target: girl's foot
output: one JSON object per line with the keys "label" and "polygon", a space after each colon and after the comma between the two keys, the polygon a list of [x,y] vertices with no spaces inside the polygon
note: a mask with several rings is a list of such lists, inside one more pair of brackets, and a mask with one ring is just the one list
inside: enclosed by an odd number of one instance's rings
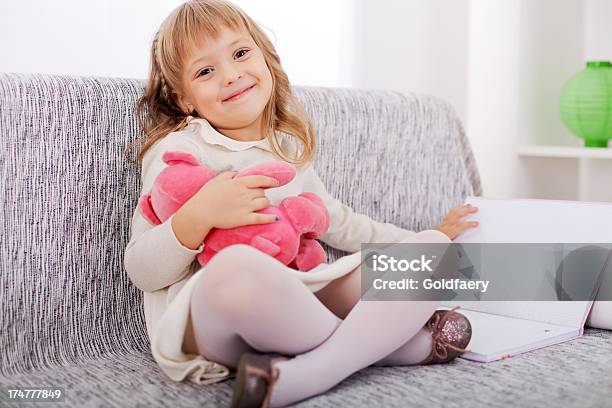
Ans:
{"label": "girl's foot", "polygon": [[449,362],[469,350],[465,349],[471,338],[472,331],[470,321],[462,314],[454,310],[460,307],[456,306],[449,310],[436,310],[425,326],[431,331],[433,339],[432,350],[430,354],[419,364],[423,365]]}
{"label": "girl's foot", "polygon": [[232,408],[268,407],[274,383],[278,378],[278,369],[274,368],[272,364],[277,361],[286,360],[288,358],[278,353],[264,354],[260,354],[245,352],[240,359],[233,388],[233,395],[231,405]]}

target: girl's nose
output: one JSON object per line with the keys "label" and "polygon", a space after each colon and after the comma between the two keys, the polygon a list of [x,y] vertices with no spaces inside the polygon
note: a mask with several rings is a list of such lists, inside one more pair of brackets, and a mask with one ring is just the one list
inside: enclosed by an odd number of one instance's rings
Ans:
{"label": "girl's nose", "polygon": [[227,76],[225,83],[225,86],[229,86],[241,79],[244,74],[242,73],[238,73],[234,71],[230,74],[228,74],[228,78]]}

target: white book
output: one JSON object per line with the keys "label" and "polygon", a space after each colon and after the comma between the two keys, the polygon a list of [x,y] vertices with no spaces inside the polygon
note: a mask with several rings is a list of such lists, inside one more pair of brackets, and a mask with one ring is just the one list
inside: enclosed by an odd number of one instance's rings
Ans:
{"label": "white book", "polygon": [[[530,199],[492,199],[480,197],[468,197],[465,202],[478,207],[478,211],[462,218],[467,221],[479,220],[479,226],[465,231],[453,241],[459,243],[606,243],[612,244],[612,203]],[[499,360],[532,350],[570,340],[582,336],[585,321],[594,301],[450,301],[442,303],[442,309],[448,309],[457,305],[462,306],[458,310],[469,319],[473,329],[472,338],[468,346],[469,351],[461,356],[466,359],[483,362]],[[603,264],[602,276],[612,280],[612,261],[608,255],[608,261]],[[596,290],[599,282],[592,282]]]}

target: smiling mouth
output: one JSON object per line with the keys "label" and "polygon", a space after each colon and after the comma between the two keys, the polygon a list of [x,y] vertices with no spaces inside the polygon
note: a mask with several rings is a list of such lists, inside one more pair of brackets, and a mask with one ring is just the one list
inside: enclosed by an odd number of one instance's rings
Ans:
{"label": "smiling mouth", "polygon": [[238,94],[235,95],[227,99],[223,100],[223,102],[231,101],[236,99],[240,97],[242,95],[251,90],[255,85],[255,84],[247,88],[243,91]]}

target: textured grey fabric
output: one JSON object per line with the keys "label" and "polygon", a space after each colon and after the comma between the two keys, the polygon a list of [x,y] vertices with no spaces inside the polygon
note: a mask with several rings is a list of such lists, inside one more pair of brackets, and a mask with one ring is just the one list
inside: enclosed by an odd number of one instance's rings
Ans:
{"label": "textured grey fabric", "polygon": [[[298,87],[295,91],[313,120],[319,144],[315,167],[329,190],[356,211],[380,221],[390,222],[401,227],[417,231],[431,228],[440,223],[451,208],[461,204],[466,195],[482,195],[480,179],[468,140],[464,133],[462,125],[452,107],[446,102],[434,97],[389,91],[371,91],[337,88]],[[332,260],[346,253],[324,245]]]}
{"label": "textured grey fabric", "polygon": [[[479,363],[458,359],[443,365],[394,367],[368,367],[349,377],[322,395],[315,396],[294,405],[304,408],[371,407],[449,407],[551,407],[608,407],[612,398],[612,331],[590,329],[582,338],[492,363]],[[233,380],[202,386],[189,382],[177,383],[160,374],[155,361],[148,354],[133,352],[128,354],[114,353],[60,368],[41,370],[0,379],[0,386],[6,384],[28,386],[52,385],[65,387],[67,396],[66,405],[80,407],[215,407],[228,406],[231,399]]]}
{"label": "textured grey fabric", "polygon": [[0,295],[2,312],[0,316],[3,333],[0,346],[0,367],[4,375],[54,364],[71,364],[89,356],[138,350],[147,352],[148,342],[141,305],[142,297],[130,283],[122,267],[123,252],[129,237],[129,222],[140,183],[137,167],[129,164],[121,154],[126,142],[138,132],[133,115],[133,100],[140,90],[138,81],[123,80],[4,74],[0,77],[0,153],[1,256]]}
{"label": "textured grey fabric", "polygon": [[[195,406],[204,403],[214,407],[229,400],[232,380],[200,388],[190,383],[174,383],[163,376],[150,355],[139,290],[132,285],[123,269],[123,251],[129,239],[129,223],[140,187],[140,169],[122,155],[127,143],[140,135],[134,116],[134,103],[145,85],[143,80],[49,75],[0,74],[0,310],[0,385],[65,385],[70,406]],[[466,137],[454,111],[446,102],[427,96],[384,91],[366,91],[331,88],[296,87],[295,91],[313,119],[319,143],[316,167],[331,193],[361,213],[417,231],[434,226],[446,212],[471,194],[481,195],[480,178]],[[543,404],[568,381],[555,365],[603,373],[571,387],[586,402],[608,395],[611,351],[609,332],[591,331],[583,339],[502,362],[484,365],[462,361],[441,367],[368,368],[345,381],[328,394],[311,399],[304,405],[405,405],[408,399],[417,405],[462,405],[475,396],[460,388],[475,385],[484,404],[510,401]],[[534,387],[528,375],[541,375],[537,393],[524,391]],[[332,261],[343,253],[328,248]],[[540,384],[548,384],[548,389],[539,390]],[[486,375],[500,381],[485,381]],[[508,381],[514,389],[503,388]],[[452,399],[457,392],[462,399]]]}

